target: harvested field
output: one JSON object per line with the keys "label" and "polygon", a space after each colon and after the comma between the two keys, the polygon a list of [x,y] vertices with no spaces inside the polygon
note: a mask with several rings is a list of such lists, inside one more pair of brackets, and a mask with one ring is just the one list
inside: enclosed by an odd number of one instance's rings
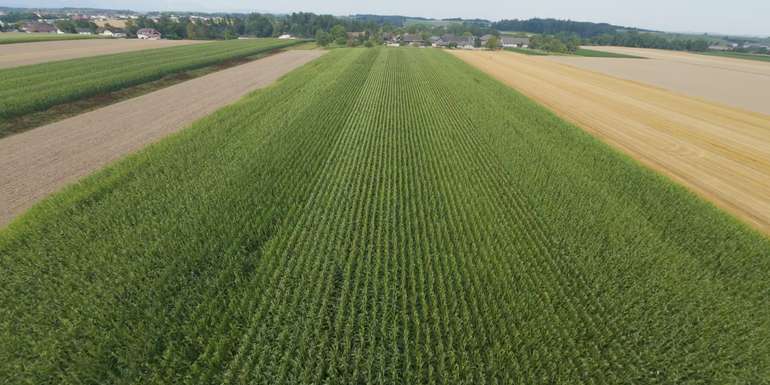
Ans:
{"label": "harvested field", "polygon": [[45,196],[116,159],[141,148],[240,98],[254,89],[268,85],[287,72],[321,55],[323,51],[302,50],[286,52],[208,75],[145,95],[0,140],[0,227]]}
{"label": "harvested field", "polygon": [[[534,57],[505,53],[455,51],[455,55],[474,65],[554,110],[557,114],[573,122],[646,164],[664,173],[766,233],[770,233],[770,116],[748,112],[692,98],[635,82],[628,81],[552,62],[550,58]],[[612,59],[613,64],[625,59]],[[634,63],[646,61],[634,59]]]}
{"label": "harvested field", "polygon": [[39,63],[63,60],[132,51],[204,43],[208,41],[200,40],[150,40],[128,39],[86,39],[82,40],[47,41],[41,42],[0,45],[0,68],[8,68]]}
{"label": "harvested field", "polygon": [[770,115],[770,63],[704,55],[682,52],[620,47],[589,47],[611,53],[633,55],[649,58],[649,60],[634,60],[628,59],[608,60],[601,58],[592,58],[569,56],[550,56],[549,60],[625,79],[649,84],[687,95],[751,111]]}

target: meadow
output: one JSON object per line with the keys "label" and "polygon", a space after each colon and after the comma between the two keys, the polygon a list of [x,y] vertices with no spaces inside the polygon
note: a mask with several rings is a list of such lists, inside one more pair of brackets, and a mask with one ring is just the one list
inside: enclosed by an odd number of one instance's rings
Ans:
{"label": "meadow", "polygon": [[770,368],[770,241],[667,179],[647,169],[492,78],[440,50],[401,48],[393,49],[336,49],[237,103],[51,197],[0,232],[0,377],[11,383],[180,383],[268,384],[405,383],[648,384],[767,383]]}
{"label": "meadow", "polygon": [[74,40],[101,38],[100,36],[90,35],[68,34],[29,33],[19,33],[7,32],[5,33],[0,33],[0,45],[5,44],[25,43],[49,41]]}
{"label": "meadow", "polygon": [[44,110],[56,105],[110,92],[156,80],[168,75],[251,56],[300,43],[298,40],[289,41],[274,39],[256,39],[254,40],[234,40],[138,51],[51,62],[5,69],[0,69],[0,120]]}

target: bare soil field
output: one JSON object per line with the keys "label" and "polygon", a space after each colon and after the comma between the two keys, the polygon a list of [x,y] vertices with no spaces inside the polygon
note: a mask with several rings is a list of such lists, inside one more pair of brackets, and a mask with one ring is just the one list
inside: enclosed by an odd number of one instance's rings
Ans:
{"label": "bare soil field", "polygon": [[726,105],[766,114],[770,113],[770,63],[729,58],[701,55],[683,52],[621,47],[586,47],[608,52],[640,56],[650,59],[648,60],[590,58],[569,56],[548,56],[549,60],[625,79],[646,83],[691,96],[721,103]]}
{"label": "bare soil field", "polygon": [[122,157],[185,127],[197,120],[259,88],[267,86],[288,72],[322,55],[324,50],[296,50],[285,52],[178,84],[161,90],[15,135],[0,140],[0,226],[4,225],[45,196]]}
{"label": "bare soil field", "polygon": [[[551,109],[561,116],[647,165],[667,175],[722,208],[751,224],[764,233],[770,234],[770,115],[755,113],[689,97],[655,87],[557,63],[548,58],[527,56],[504,52],[452,51],[456,56],[486,72]],[[624,59],[612,59],[613,63]]]}
{"label": "bare soil field", "polygon": [[207,42],[202,40],[150,40],[128,39],[88,39],[86,40],[68,40],[24,43],[0,45],[0,68],[6,68],[62,60],[140,50],[202,43]]}

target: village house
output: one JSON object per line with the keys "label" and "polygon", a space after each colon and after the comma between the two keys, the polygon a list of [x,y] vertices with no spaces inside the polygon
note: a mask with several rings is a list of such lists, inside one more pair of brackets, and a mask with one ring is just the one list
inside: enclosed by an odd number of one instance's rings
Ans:
{"label": "village house", "polygon": [[142,28],[137,31],[137,38],[139,39],[150,40],[157,40],[161,39],[161,33],[158,31],[152,28]]}
{"label": "village house", "polygon": [[475,37],[471,36],[466,36],[468,37],[459,37],[457,40],[457,48],[466,49],[474,49],[475,47]]}
{"label": "village house", "polygon": [[422,46],[424,43],[424,41],[420,35],[416,34],[404,34],[401,39],[402,43],[406,45],[417,46]]}
{"label": "village house", "polygon": [[91,29],[85,28],[76,28],[75,30],[77,34],[82,35],[93,35],[93,33]]}
{"label": "village house", "polygon": [[294,39],[294,37],[292,35],[288,34],[283,34],[279,36],[278,39],[284,39],[282,40],[289,39]]}
{"label": "village house", "polygon": [[501,44],[503,48],[528,48],[530,43],[530,38],[505,37],[501,37]]}
{"label": "village house", "polygon": [[24,24],[21,28],[21,30],[28,33],[57,33],[58,29],[54,25],[46,23],[34,22]]}
{"label": "village house", "polygon": [[383,32],[381,36],[384,42],[387,43],[397,43],[397,36],[391,32]]}
{"label": "village house", "polygon": [[431,44],[433,47],[452,48],[473,49],[475,45],[475,37],[471,36],[458,36],[450,34],[445,34],[440,37]]}

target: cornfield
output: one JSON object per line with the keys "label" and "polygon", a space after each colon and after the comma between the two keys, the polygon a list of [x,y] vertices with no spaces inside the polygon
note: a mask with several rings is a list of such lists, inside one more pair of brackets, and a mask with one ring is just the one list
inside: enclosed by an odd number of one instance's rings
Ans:
{"label": "cornfield", "polygon": [[615,151],[531,101],[438,49],[336,49],[278,82],[202,120],[186,130],[116,164],[41,203],[0,234],[0,377],[11,383],[349,384],[354,383],[427,384],[527,384],[767,383],[770,378],[770,241],[708,204]]}

